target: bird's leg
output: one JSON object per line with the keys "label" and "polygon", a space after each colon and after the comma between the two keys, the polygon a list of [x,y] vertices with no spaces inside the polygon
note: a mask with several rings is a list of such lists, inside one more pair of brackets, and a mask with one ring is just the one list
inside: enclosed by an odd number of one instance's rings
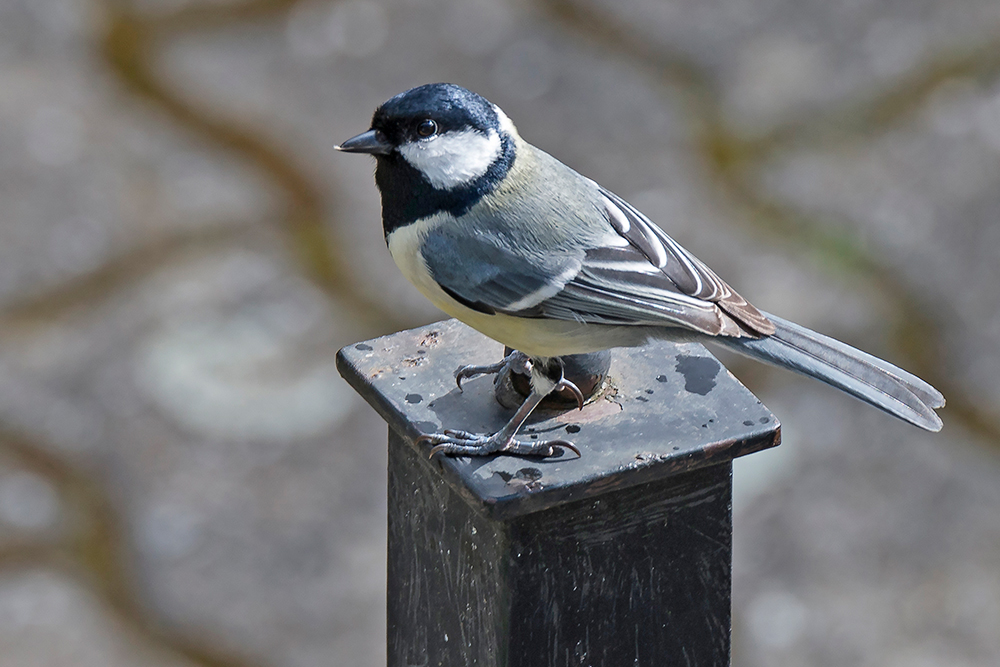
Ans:
{"label": "bird's leg", "polygon": [[529,357],[521,352],[514,350],[502,360],[494,364],[478,366],[470,365],[461,367],[454,375],[459,389],[462,389],[462,381],[481,375],[490,374],[502,375],[504,371],[508,369],[512,372],[517,372],[524,375],[530,375],[532,363]]}
{"label": "bird's leg", "polygon": [[[515,435],[541,401],[549,394],[559,388],[569,388],[578,398],[582,410],[584,400],[581,391],[571,382],[562,377],[562,367],[558,360],[551,360],[546,369],[532,364],[532,391],[504,427],[496,433],[488,436],[475,434],[459,430],[448,429],[439,434],[426,434],[418,437],[418,443],[426,443],[434,445],[430,453],[430,458],[439,453],[455,456],[481,456],[498,453],[526,456],[555,456],[565,447],[580,456],[580,452],[572,442],[561,438],[546,441],[528,442],[516,440]],[[558,371],[558,380],[551,377],[552,370]]]}

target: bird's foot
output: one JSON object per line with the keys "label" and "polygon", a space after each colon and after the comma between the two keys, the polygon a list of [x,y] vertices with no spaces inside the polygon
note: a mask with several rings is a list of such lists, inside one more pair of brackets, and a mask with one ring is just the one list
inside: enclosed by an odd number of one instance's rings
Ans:
{"label": "bird's foot", "polygon": [[[493,454],[548,457],[561,455],[563,449],[568,449],[580,457],[580,451],[573,443],[563,439],[556,439],[544,441],[518,441],[514,436],[545,396],[554,391],[566,389],[575,397],[580,408],[584,406],[585,398],[577,386],[562,376],[563,366],[558,360],[546,362],[543,368],[535,367],[528,356],[515,350],[498,363],[485,366],[465,366],[456,371],[455,378],[460,390],[462,380],[479,375],[497,373],[499,378],[510,372],[532,376],[537,373],[539,378],[532,377],[532,390],[511,419],[500,431],[491,435],[481,435],[459,430],[447,429],[440,433],[420,435],[416,443],[432,445],[429,458],[439,454],[454,456],[483,456]],[[542,389],[535,388],[534,381],[543,377]]]}
{"label": "bird's foot", "polygon": [[501,375],[507,370],[525,375],[530,375],[531,367],[531,359],[526,355],[516,350],[500,361],[494,364],[478,366],[473,365],[463,366],[454,374],[458,388],[462,390],[462,381],[481,375],[494,374]]}
{"label": "bird's foot", "polygon": [[489,436],[475,434],[459,430],[447,429],[443,433],[427,434],[420,436],[417,440],[418,444],[425,443],[434,445],[429,454],[430,459],[439,453],[451,456],[482,456],[499,453],[512,455],[548,457],[561,455],[563,449],[568,449],[580,457],[580,451],[572,442],[562,439],[533,442],[523,442],[504,435],[500,432]]}

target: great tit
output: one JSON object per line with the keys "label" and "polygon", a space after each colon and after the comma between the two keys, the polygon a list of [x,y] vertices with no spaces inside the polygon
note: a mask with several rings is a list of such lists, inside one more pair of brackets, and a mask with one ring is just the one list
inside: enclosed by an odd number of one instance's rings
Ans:
{"label": "great tit", "polygon": [[817,378],[925,430],[939,431],[943,424],[934,410],[946,404],[942,394],[921,379],[881,359],[754,307],[704,264],[626,201],[522,139],[504,111],[484,98],[455,84],[439,83],[415,87],[384,102],[374,113],[370,129],[340,144],[338,150],[375,156],[375,182],[381,195],[383,230],[390,253],[405,277],[439,309],[517,351],[493,367],[468,367],[458,372],[457,379],[514,365],[530,372],[532,392],[505,427],[491,436],[452,430],[424,436],[434,453],[469,456],[496,453],[549,456],[572,444],[564,440],[521,442],[514,435],[539,402],[559,386],[576,390],[561,374],[558,357],[646,343],[650,338],[718,344],[735,352]]}

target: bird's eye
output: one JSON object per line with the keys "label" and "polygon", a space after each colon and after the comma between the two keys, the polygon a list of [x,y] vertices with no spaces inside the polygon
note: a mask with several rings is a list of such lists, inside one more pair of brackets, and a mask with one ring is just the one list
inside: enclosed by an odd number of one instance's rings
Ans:
{"label": "bird's eye", "polygon": [[430,119],[424,119],[417,125],[417,134],[421,137],[429,137],[433,135],[439,130],[436,122]]}

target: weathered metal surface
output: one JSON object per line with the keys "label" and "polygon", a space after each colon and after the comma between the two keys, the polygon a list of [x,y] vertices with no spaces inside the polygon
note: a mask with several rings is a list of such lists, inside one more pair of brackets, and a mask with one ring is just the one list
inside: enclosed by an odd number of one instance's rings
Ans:
{"label": "weathered metal surface", "polygon": [[700,346],[659,343],[636,350],[614,350],[606,394],[580,411],[542,412],[526,431],[525,437],[568,433],[582,450],[580,458],[530,459],[506,456],[427,460],[428,447],[414,445],[418,435],[451,427],[488,433],[500,428],[511,414],[495,401],[491,377],[464,382],[465,392],[457,390],[452,374],[460,365],[489,363],[501,358],[503,348],[453,320],[351,346],[340,351],[340,370],[389,423],[388,665],[476,665],[506,667],[590,665],[683,665],[712,667],[729,664],[730,645],[732,457],[778,444],[779,427],[774,417]]}
{"label": "weathered metal surface", "polygon": [[[579,459],[569,453],[554,459],[521,458],[502,455],[470,459],[438,457],[433,463],[456,492],[487,516],[497,519],[519,516],[712,465],[778,444],[781,430],[775,417],[700,345],[657,342],[642,348],[614,350],[606,395],[581,410],[539,411],[521,432],[522,438],[568,436],[583,452]],[[482,377],[463,382],[464,391],[458,391],[452,374],[461,365],[493,363],[502,357],[504,347],[456,321],[450,320],[345,347],[338,355],[338,369],[355,388],[413,448],[417,435],[453,428],[489,434],[501,428],[511,414],[494,400],[492,378]],[[426,458],[430,446],[417,449]]]}
{"label": "weathered metal surface", "polygon": [[492,520],[474,510],[433,470],[430,463],[392,430],[389,435],[387,604],[387,654],[389,667],[452,665],[506,666],[510,605],[509,559],[510,543],[507,524]]}
{"label": "weathered metal surface", "polygon": [[388,666],[470,665],[508,667],[599,665],[718,667],[730,664],[731,534],[731,463],[727,462],[506,520],[490,520],[465,502],[406,441],[389,432]]}
{"label": "weathered metal surface", "polygon": [[724,667],[730,664],[731,594],[731,461],[518,518],[510,522],[509,576],[511,594],[509,666],[514,667],[589,665]]}

